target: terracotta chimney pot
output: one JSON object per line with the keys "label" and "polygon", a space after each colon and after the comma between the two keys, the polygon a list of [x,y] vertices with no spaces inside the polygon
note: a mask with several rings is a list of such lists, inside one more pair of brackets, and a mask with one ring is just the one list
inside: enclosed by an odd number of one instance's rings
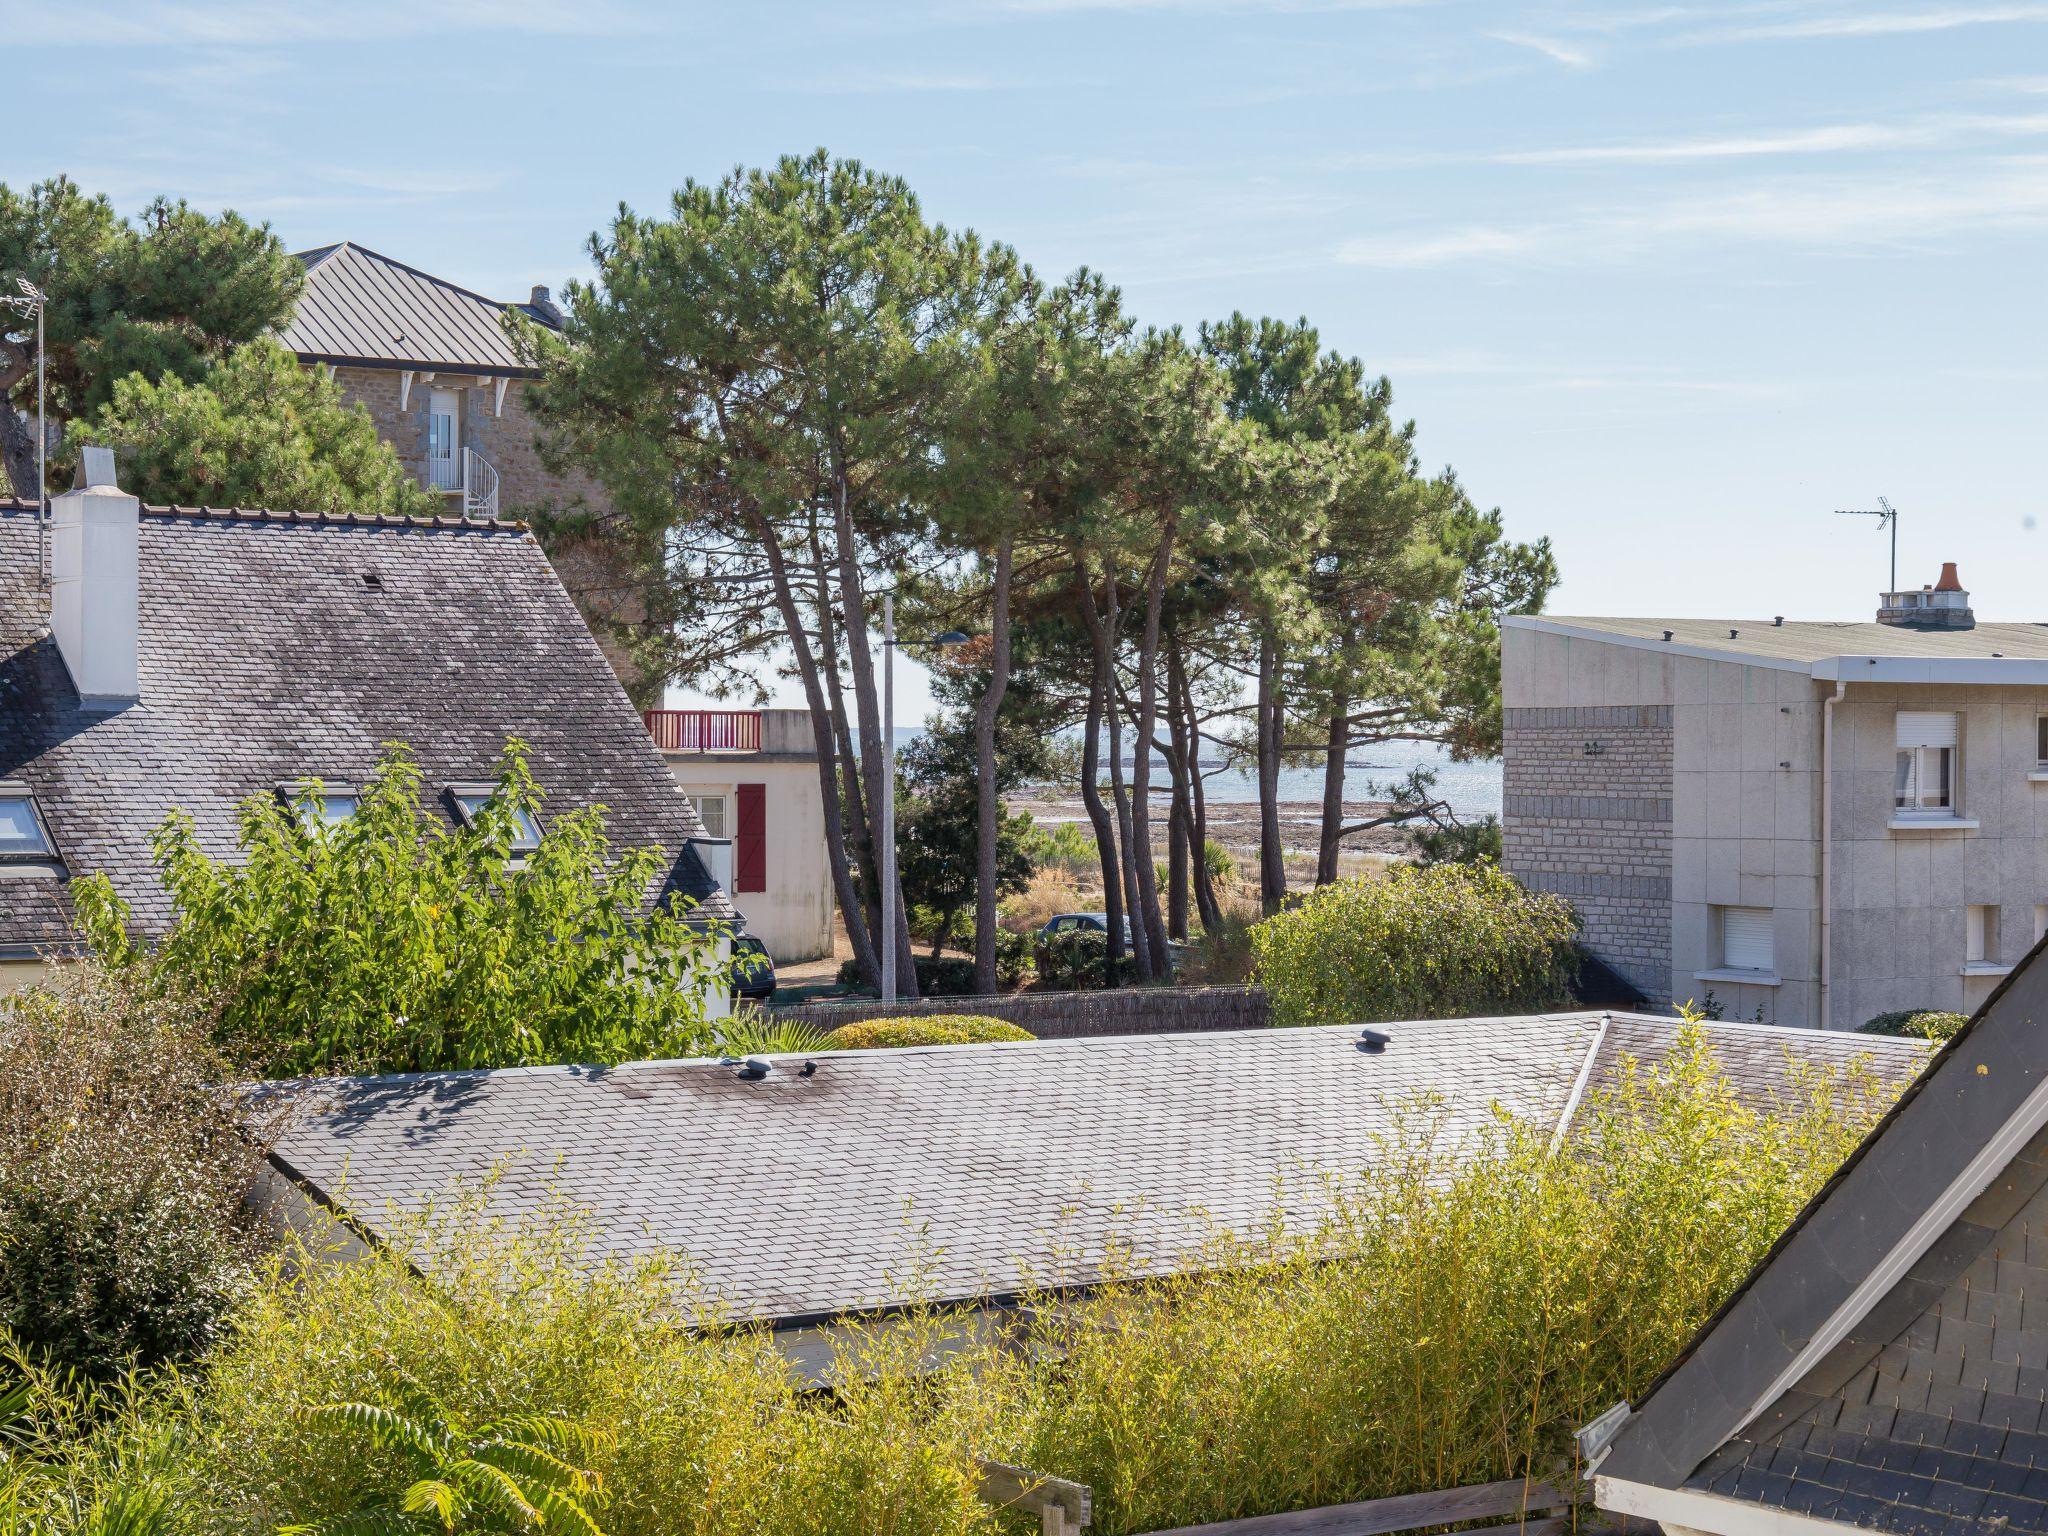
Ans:
{"label": "terracotta chimney pot", "polygon": [[1934,590],[1944,592],[1963,590],[1959,578],[1956,562],[1950,561],[1943,564],[1941,575]]}

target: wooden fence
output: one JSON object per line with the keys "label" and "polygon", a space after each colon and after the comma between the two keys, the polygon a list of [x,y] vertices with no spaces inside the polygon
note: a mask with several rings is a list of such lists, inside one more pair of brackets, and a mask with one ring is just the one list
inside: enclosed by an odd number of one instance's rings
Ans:
{"label": "wooden fence", "polygon": [[[1573,1496],[1548,1483],[1512,1479],[1496,1482],[1156,1531],[1149,1536],[1383,1536],[1456,1525],[1500,1536],[1556,1536],[1570,1528]],[[1092,1518],[1092,1495],[1089,1487],[999,1463],[982,1461],[980,1497],[989,1504],[1037,1516],[1043,1536],[1081,1536]]]}

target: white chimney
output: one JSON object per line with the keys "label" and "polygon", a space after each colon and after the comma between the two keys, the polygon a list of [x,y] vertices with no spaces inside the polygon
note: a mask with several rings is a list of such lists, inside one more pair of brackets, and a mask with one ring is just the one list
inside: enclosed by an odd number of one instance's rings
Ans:
{"label": "white chimney", "polygon": [[83,702],[113,709],[138,697],[139,500],[118,488],[112,449],[88,447],[82,451],[77,487],[52,499],[52,627],[59,650]]}

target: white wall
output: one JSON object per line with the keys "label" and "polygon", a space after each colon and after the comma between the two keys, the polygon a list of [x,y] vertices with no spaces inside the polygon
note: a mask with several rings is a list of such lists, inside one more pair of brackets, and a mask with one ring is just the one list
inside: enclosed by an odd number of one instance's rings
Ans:
{"label": "white wall", "polygon": [[690,795],[723,794],[728,800],[727,836],[737,836],[736,788],[741,782],[764,785],[767,890],[746,893],[728,887],[728,895],[745,919],[746,929],[761,939],[778,964],[827,956],[832,949],[834,900],[825,840],[820,784],[815,760],[771,760],[750,756],[666,753],[677,786]]}

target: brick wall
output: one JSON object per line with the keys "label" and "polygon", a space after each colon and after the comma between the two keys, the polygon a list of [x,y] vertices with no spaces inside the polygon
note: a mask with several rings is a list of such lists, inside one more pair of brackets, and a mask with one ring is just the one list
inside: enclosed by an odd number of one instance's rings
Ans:
{"label": "brick wall", "polygon": [[1506,709],[1504,713],[1504,852],[1507,868],[1532,888],[1568,897],[1584,923],[1584,941],[1593,952],[1657,1001],[1670,988],[1671,939],[1673,743],[1671,708],[1664,704]]}
{"label": "brick wall", "polygon": [[1003,1019],[1043,1039],[1262,1028],[1270,1024],[1269,1000],[1261,987],[1134,988],[1103,991],[1008,994],[999,996],[939,998],[885,1005],[877,1001],[817,1003],[775,1009],[773,1017],[826,1029],[874,1018],[980,1014]]}

